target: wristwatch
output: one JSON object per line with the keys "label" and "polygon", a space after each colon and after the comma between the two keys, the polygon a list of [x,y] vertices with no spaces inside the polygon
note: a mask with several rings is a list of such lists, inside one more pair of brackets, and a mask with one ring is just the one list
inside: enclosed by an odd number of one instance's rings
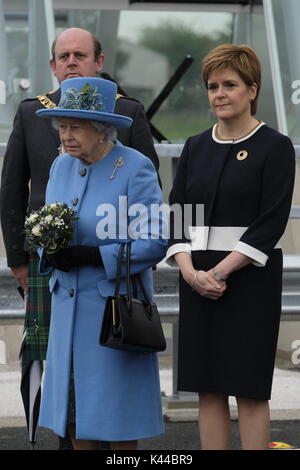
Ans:
{"label": "wristwatch", "polygon": [[226,278],[222,277],[222,275],[214,268],[212,268],[212,270],[214,277],[217,281],[226,281]]}

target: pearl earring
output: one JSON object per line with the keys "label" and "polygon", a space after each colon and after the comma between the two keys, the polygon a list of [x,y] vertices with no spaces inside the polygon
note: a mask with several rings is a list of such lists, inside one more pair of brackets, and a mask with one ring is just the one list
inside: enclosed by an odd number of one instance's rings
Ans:
{"label": "pearl earring", "polygon": [[59,155],[63,155],[65,152],[64,146],[62,144],[58,147]]}

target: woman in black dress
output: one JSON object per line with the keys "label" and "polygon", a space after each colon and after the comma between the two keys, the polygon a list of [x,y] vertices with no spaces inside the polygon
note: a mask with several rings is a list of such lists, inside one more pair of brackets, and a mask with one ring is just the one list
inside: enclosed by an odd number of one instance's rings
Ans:
{"label": "woman in black dress", "polygon": [[[178,390],[199,392],[199,429],[202,449],[229,449],[231,417],[227,397],[234,396],[237,402],[241,440],[244,449],[266,449],[269,438],[269,407],[281,309],[282,269],[282,254],[279,241],[284,232],[289,217],[294,183],[295,163],[294,149],[290,139],[255,118],[261,79],[260,62],[251,47],[225,44],[211,51],[203,62],[203,78],[208,90],[209,104],[218,121],[213,128],[188,139],[182,152],[169,203],[181,206],[183,216],[185,204],[192,204],[193,210],[191,222],[172,216],[170,226],[171,238],[166,262],[180,267],[180,304]],[[202,225],[196,222],[196,207],[199,203],[204,205],[204,219]],[[182,236],[177,235],[179,224],[187,229]]]}

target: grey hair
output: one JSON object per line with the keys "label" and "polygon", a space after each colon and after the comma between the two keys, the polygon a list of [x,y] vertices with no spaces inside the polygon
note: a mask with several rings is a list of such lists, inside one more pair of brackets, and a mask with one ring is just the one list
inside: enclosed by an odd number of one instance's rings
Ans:
{"label": "grey hair", "polygon": [[117,130],[113,125],[109,123],[105,123],[97,121],[91,120],[90,122],[93,127],[100,133],[100,132],[104,132],[106,134],[106,138],[109,140],[113,141],[116,140],[117,134]]}
{"label": "grey hair", "polygon": [[[115,141],[117,137],[117,130],[112,124],[91,120],[89,120],[90,123],[99,133],[104,132],[107,139],[113,141]],[[56,117],[52,118],[52,125],[54,129],[59,130],[59,126],[58,119],[59,118]]]}

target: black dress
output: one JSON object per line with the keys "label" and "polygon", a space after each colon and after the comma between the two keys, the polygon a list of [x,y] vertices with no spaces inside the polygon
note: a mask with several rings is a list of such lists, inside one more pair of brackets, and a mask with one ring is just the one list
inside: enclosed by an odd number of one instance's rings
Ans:
{"label": "black dress", "polygon": [[254,263],[231,274],[227,281],[227,289],[221,298],[216,301],[200,296],[180,277],[179,357],[178,376],[178,391],[215,392],[241,397],[265,400],[270,399],[281,309],[282,271],[282,253],[278,243],[285,229],[290,210],[294,183],[295,155],[291,140],[262,123],[257,129],[245,138],[235,142],[218,140],[215,135],[215,127],[199,135],[189,138],[182,153],[170,198],[170,204],[178,203],[183,209],[185,204],[204,204],[204,227],[197,227],[196,215],[194,210],[188,231],[180,239],[174,234],[179,222],[175,217],[171,217],[170,230],[171,236],[167,259],[170,264],[174,262],[172,257],[176,252],[187,251],[191,253],[194,267],[200,270],[210,270],[234,249],[252,258]]}

